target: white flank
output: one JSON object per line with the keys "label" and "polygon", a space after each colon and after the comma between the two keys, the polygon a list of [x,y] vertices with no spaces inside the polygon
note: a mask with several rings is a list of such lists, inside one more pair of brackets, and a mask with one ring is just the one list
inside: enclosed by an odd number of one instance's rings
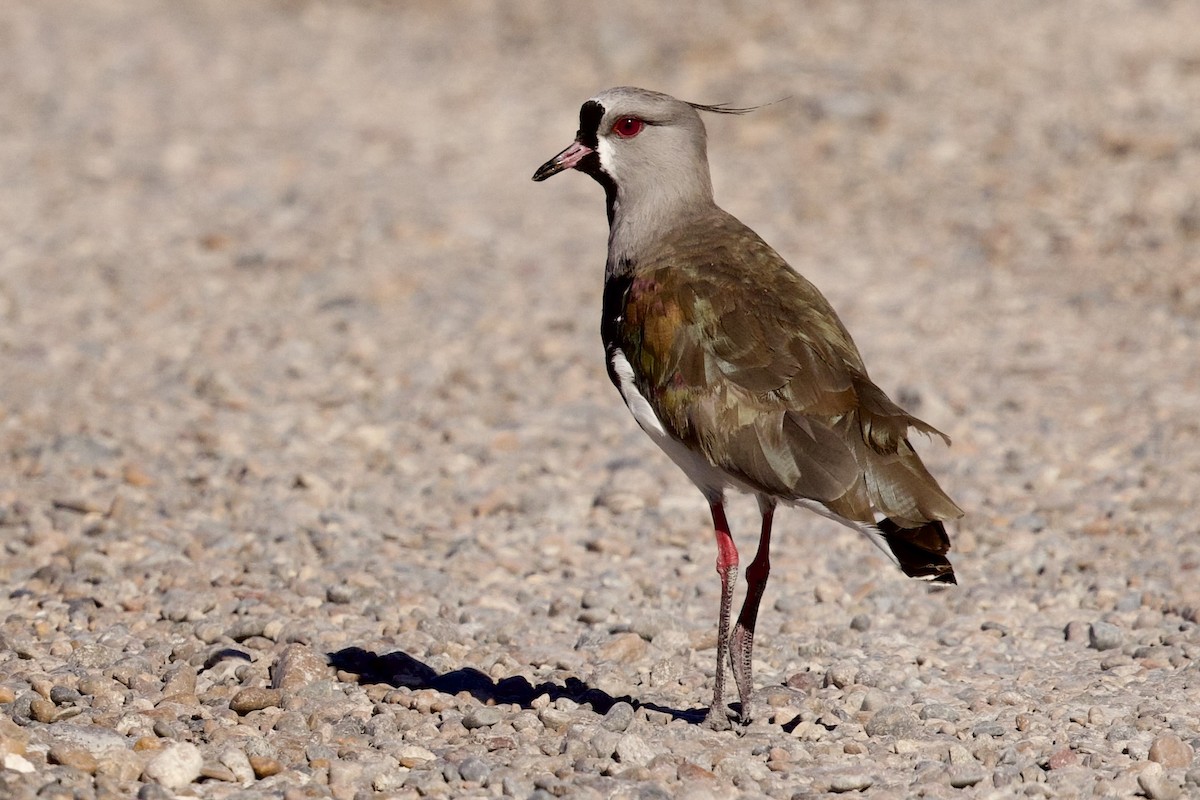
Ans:
{"label": "white flank", "polygon": [[668,433],[649,402],[637,388],[632,366],[621,349],[614,349],[611,359],[613,370],[618,379],[618,388],[627,406],[639,425],[705,495],[712,500],[720,497],[727,486],[733,484],[729,476],[708,461],[702,453],[693,451]]}
{"label": "white flank", "polygon": [[666,437],[666,431],[648,401],[637,389],[632,366],[621,349],[616,349],[612,356],[612,365],[619,382],[619,390],[627,406],[642,429],[653,438]]}

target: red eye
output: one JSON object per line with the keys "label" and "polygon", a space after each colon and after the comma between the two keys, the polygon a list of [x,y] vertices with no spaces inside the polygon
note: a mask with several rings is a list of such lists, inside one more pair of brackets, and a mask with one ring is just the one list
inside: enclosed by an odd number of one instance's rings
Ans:
{"label": "red eye", "polygon": [[637,135],[644,129],[645,125],[644,121],[635,117],[626,117],[619,120],[614,124],[612,129],[615,134],[622,138],[631,138]]}

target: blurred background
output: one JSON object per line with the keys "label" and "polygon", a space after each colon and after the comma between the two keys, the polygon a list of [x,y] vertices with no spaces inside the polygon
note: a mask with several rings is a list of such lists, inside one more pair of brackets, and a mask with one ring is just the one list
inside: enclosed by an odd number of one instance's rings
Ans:
{"label": "blurred background", "polygon": [[[70,430],[102,428],[136,458],[154,460],[173,435],[241,457],[359,433],[389,461],[424,452],[431,431],[458,437],[465,426],[525,428],[580,407],[636,439],[604,377],[595,333],[606,230],[599,188],[578,175],[535,186],[531,171],[573,138],[580,102],[608,85],[637,84],[703,103],[772,104],[746,117],[708,119],[717,200],[756,229],[828,295],[857,338],[876,379],[958,440],[951,460],[970,507],[1004,503],[976,470],[1006,469],[1045,488],[1141,480],[1110,475],[1134,450],[1166,472],[1196,466],[1197,322],[1200,312],[1200,68],[1196,5],[1186,2],[951,3],[753,3],[414,2],[116,2],[12,4],[0,12],[0,342],[0,418],[13,453]],[[315,456],[334,468],[343,456],[327,450]],[[629,455],[666,463],[634,444]]]}

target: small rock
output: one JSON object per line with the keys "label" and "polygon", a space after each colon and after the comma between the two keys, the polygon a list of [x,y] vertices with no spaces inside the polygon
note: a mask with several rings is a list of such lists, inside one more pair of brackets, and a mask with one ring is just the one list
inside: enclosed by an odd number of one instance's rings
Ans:
{"label": "small rock", "polygon": [[339,759],[332,762],[329,767],[328,778],[329,785],[333,790],[334,797],[353,797],[357,786],[361,784],[364,766],[361,762],[349,761]]}
{"label": "small rock", "polygon": [[260,687],[250,687],[238,691],[230,701],[229,708],[241,716],[250,712],[278,706],[282,703],[282,694],[280,690]]}
{"label": "small rock", "polygon": [[609,760],[613,758],[618,743],[620,739],[620,734],[604,729],[595,732],[597,733],[590,739],[590,751],[593,756],[600,759]]}
{"label": "small rock", "polygon": [[865,790],[873,786],[873,778],[865,772],[850,772],[834,775],[831,780],[829,790],[834,793],[842,793]]}
{"label": "small rock", "polygon": [[1088,642],[1090,637],[1090,626],[1085,621],[1073,621],[1068,623],[1064,630],[1064,636],[1067,642],[1083,643]]}
{"label": "small rock", "polygon": [[778,764],[789,764],[792,760],[792,753],[785,748],[781,747],[773,747],[769,749],[767,756],[767,761],[769,765],[773,763]]}
{"label": "small rock", "polygon": [[950,785],[954,788],[965,788],[981,782],[984,777],[984,771],[981,765],[976,764],[952,764],[947,771]]}
{"label": "small rock", "polygon": [[287,693],[293,693],[314,682],[331,677],[335,673],[325,658],[304,645],[293,642],[283,649],[271,670],[271,687]]}
{"label": "small rock", "polygon": [[889,736],[903,736],[913,731],[918,725],[917,720],[909,708],[897,705],[890,705],[880,709],[867,721],[864,727],[867,734],[872,737]]}
{"label": "small rock", "polygon": [[218,761],[232,772],[239,782],[246,783],[255,779],[255,774],[249,759],[244,751],[235,747],[228,747],[219,754]]}
{"label": "small rock", "polygon": [[609,661],[620,664],[626,664],[634,662],[642,658],[646,652],[648,644],[642,637],[635,633],[622,633],[614,636],[595,650],[597,661]]}
{"label": "small rock", "polygon": [[835,686],[841,690],[853,684],[857,681],[858,671],[857,667],[850,663],[846,662],[842,662],[830,666],[826,673],[825,684]]}
{"label": "small rock", "polygon": [[3,766],[5,770],[9,770],[20,773],[31,773],[35,771],[35,766],[22,755],[10,752],[5,754],[3,760]]}
{"label": "small rock", "polygon": [[242,642],[253,637],[261,637],[266,623],[266,619],[255,617],[242,617],[234,620],[225,630],[225,635],[236,642]]}
{"label": "small rock", "polygon": [[876,687],[872,687],[866,691],[859,710],[866,712],[876,712],[887,706],[889,699],[887,693]]}
{"label": "small rock", "polygon": [[922,720],[942,720],[954,722],[960,720],[960,713],[958,709],[951,705],[938,703],[931,703],[923,707],[919,715]]}
{"label": "small rock", "polygon": [[479,757],[469,756],[458,765],[458,770],[459,774],[464,781],[475,783],[482,784],[486,781],[490,774],[491,770],[488,764]]}
{"label": "small rock", "polygon": [[108,751],[96,757],[97,761],[96,775],[117,781],[126,782],[136,781],[143,774],[145,758],[131,750],[121,750],[119,751]]}
{"label": "small rock", "polygon": [[974,737],[981,738],[987,736],[996,738],[1003,737],[1007,731],[1006,727],[1001,723],[994,720],[982,722],[974,726],[971,732]]}
{"label": "small rock", "polygon": [[1061,769],[1078,763],[1078,757],[1076,753],[1068,747],[1054,751],[1048,758],[1047,765],[1049,769]]}
{"label": "small rock", "polygon": [[1095,622],[1090,626],[1089,635],[1089,647],[1101,651],[1119,648],[1124,642],[1124,635],[1120,628],[1110,623],[1104,622]]}
{"label": "small rock", "polygon": [[203,759],[199,749],[193,744],[186,742],[177,742],[168,746],[149,761],[144,772],[146,777],[169,789],[181,789],[199,778],[203,764]]}
{"label": "small rock", "polygon": [[702,767],[694,762],[685,760],[677,767],[677,777],[682,782],[698,781],[715,782],[717,779],[716,775],[711,771]]}
{"label": "small rock", "polygon": [[1138,783],[1142,790],[1150,800],[1178,800],[1182,795],[1182,787],[1170,781],[1167,776],[1160,772],[1146,771],[1138,775]]}
{"label": "small rock", "polygon": [[850,623],[850,628],[855,631],[864,632],[870,629],[871,623],[871,616],[861,613],[854,616]]}
{"label": "small rock", "polygon": [[140,788],[137,795],[138,800],[174,800],[174,794],[157,783],[147,783]]}
{"label": "small rock", "polygon": [[40,697],[32,699],[30,706],[30,715],[33,719],[43,723],[51,723],[55,721],[58,711],[57,707],[50,701]]}
{"label": "small rock", "polygon": [[237,777],[229,768],[222,764],[218,763],[205,763],[201,770],[201,777],[207,779],[233,783],[238,781]]}
{"label": "small rock", "polygon": [[418,745],[409,744],[402,747],[394,754],[401,766],[412,768],[428,762],[434,761],[436,757],[432,752],[425,748]]}
{"label": "small rock", "polygon": [[268,756],[256,755],[252,755],[248,757],[249,763],[256,777],[260,779],[268,777],[277,774],[282,771],[282,766],[279,761]]}
{"label": "small rock", "polygon": [[1167,769],[1182,769],[1190,766],[1194,755],[1192,747],[1178,736],[1172,733],[1160,735],[1154,739],[1150,747],[1148,757],[1150,761],[1160,763]]}
{"label": "small rock", "polygon": [[503,718],[503,713],[499,707],[493,706],[481,706],[470,711],[463,717],[462,726],[469,730],[492,726],[498,724]]}
{"label": "small rock", "polygon": [[625,732],[634,719],[634,710],[630,704],[622,701],[614,704],[603,718],[600,724],[607,730],[619,733]]}
{"label": "small rock", "polygon": [[403,782],[404,787],[416,790],[419,795],[426,796],[444,793],[445,778],[440,770],[430,769],[413,769],[405,776]]}
{"label": "small rock", "polygon": [[573,716],[570,712],[552,707],[545,707],[538,713],[538,717],[545,727],[551,730],[560,730],[567,727],[571,723]]}
{"label": "small rock", "polygon": [[819,687],[823,678],[823,673],[811,672],[801,672],[790,675],[786,681],[786,685],[790,688],[805,692],[808,692]]}
{"label": "small rock", "polygon": [[622,764],[632,766],[646,766],[655,756],[654,752],[641,737],[635,734],[624,734],[617,742],[615,753],[616,757]]}
{"label": "small rock", "polygon": [[58,764],[79,769],[89,774],[95,774],[98,765],[95,757],[85,749],[57,743],[50,747],[47,756],[48,761],[53,764]]}
{"label": "small rock", "polygon": [[49,693],[49,699],[55,704],[60,706],[69,703],[77,702],[83,698],[78,690],[65,686],[54,686]]}
{"label": "small rock", "polygon": [[959,744],[951,744],[948,749],[948,759],[950,764],[973,764],[977,763],[975,757],[966,748]]}

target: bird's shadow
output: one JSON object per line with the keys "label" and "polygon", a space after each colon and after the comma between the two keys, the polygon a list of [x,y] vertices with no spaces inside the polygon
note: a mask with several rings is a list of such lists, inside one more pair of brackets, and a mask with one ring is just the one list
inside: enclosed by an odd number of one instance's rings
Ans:
{"label": "bird's shadow", "polygon": [[666,714],[675,719],[697,724],[703,722],[707,713],[707,708],[681,710],[640,701],[628,696],[615,697],[574,677],[568,678],[561,684],[547,681],[534,685],[520,675],[495,680],[478,669],[467,667],[439,674],[434,668],[402,651],[379,654],[357,647],[350,647],[328,654],[330,664],[336,669],[356,675],[360,684],[382,684],[399,688],[432,689],[452,696],[465,691],[484,704],[495,703],[516,704],[530,709],[535,698],[545,694],[552,700],[567,698],[581,705],[589,705],[596,714],[606,714],[617,702],[626,702],[636,710],[642,708]]}

